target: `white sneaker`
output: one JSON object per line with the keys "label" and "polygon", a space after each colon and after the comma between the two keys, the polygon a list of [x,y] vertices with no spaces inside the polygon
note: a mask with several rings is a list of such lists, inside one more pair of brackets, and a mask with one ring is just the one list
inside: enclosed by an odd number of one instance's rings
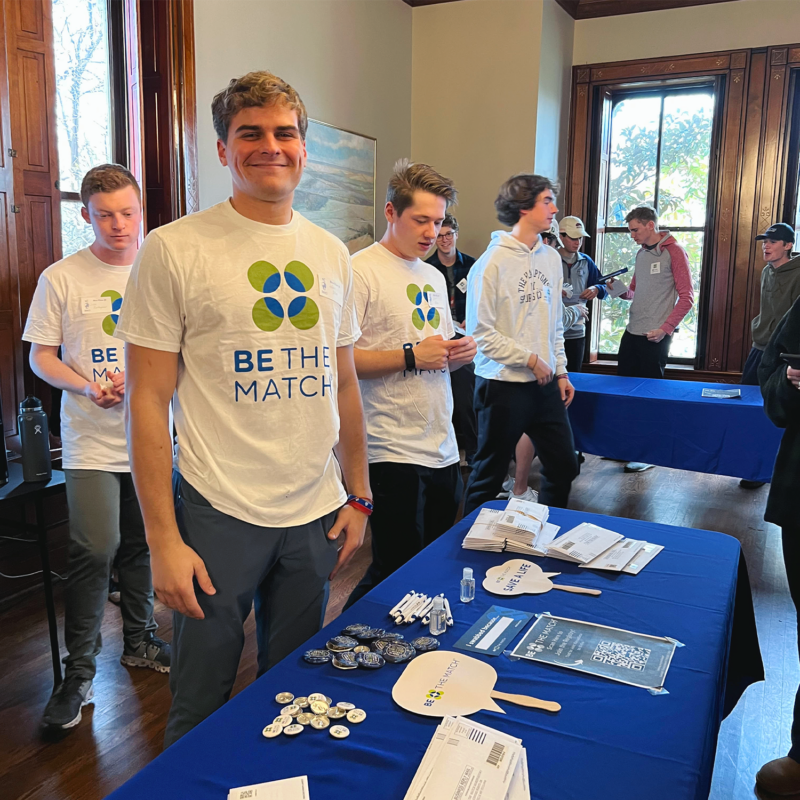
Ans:
{"label": "white sneaker", "polygon": [[526,487],[526,491],[519,495],[511,492],[509,499],[517,499],[532,502],[538,502],[538,493],[530,487]]}
{"label": "white sneaker", "polygon": [[513,488],[515,481],[513,476],[509,476],[502,484],[502,490],[497,496],[498,499],[502,499],[509,498],[513,492]]}

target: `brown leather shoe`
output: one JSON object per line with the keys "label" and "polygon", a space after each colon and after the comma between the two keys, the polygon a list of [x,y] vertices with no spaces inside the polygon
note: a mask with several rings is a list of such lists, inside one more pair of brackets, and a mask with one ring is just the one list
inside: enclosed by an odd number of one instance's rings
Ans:
{"label": "brown leather shoe", "polygon": [[777,797],[800,797],[800,763],[788,757],[782,757],[769,762],[762,767],[756,775],[756,782],[758,787]]}

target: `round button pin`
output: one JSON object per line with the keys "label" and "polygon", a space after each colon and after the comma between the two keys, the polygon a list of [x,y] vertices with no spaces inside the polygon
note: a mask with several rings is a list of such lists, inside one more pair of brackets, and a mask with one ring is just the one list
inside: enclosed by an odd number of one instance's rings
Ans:
{"label": "round button pin", "polygon": [[316,701],[326,701],[326,695],[319,693],[313,693],[307,696],[310,703]]}
{"label": "round button pin", "polygon": [[355,724],[361,723],[367,716],[365,712],[361,709],[353,709],[348,712],[346,717],[349,722]]}
{"label": "round button pin", "polygon": [[346,716],[347,712],[343,709],[336,707],[330,707],[327,713],[327,717],[331,719],[340,719]]}
{"label": "round button pin", "polygon": [[265,727],[262,731],[262,735],[267,738],[274,738],[278,736],[283,732],[284,729],[281,725],[271,724]]}
{"label": "round button pin", "polygon": [[355,654],[351,652],[339,652],[332,658],[332,663],[335,668],[345,670],[356,669],[358,665],[356,661]]}
{"label": "round button pin", "polygon": [[286,705],[291,703],[294,699],[294,694],[287,692],[280,692],[275,696],[275,701],[281,705]]}
{"label": "round button pin", "polygon": [[285,715],[281,715],[277,717],[273,720],[273,725],[280,725],[282,728],[287,726],[293,724],[294,720],[292,716],[287,714]]}
{"label": "round button pin", "polygon": [[296,721],[299,724],[304,726],[310,724],[311,720],[313,719],[313,715],[308,713],[302,713],[297,716]]}
{"label": "round button pin", "polygon": [[314,728],[320,730],[327,728],[330,724],[330,719],[326,716],[316,716],[311,720],[310,725]]}
{"label": "round button pin", "polygon": [[304,730],[304,726],[299,724],[293,724],[283,729],[283,732],[287,735],[292,736],[296,735],[300,733]]}
{"label": "round button pin", "polygon": [[347,636],[336,636],[329,640],[326,644],[327,649],[335,653],[341,652],[350,651],[359,644],[357,640]]}
{"label": "round button pin", "polygon": [[329,709],[329,705],[323,700],[316,700],[310,703],[310,711],[315,715],[325,715]]}
{"label": "round button pin", "polygon": [[385,664],[385,660],[383,656],[376,652],[369,652],[367,653],[360,653],[356,655],[357,664],[361,667],[367,669],[381,669]]}
{"label": "round button pin", "polygon": [[355,654],[366,652],[370,652],[370,650],[369,646],[364,645],[360,645],[356,647],[355,647],[353,651]]}
{"label": "round button pin", "polygon": [[342,635],[347,636],[355,636],[359,633],[369,629],[370,627],[369,625],[356,623],[347,626],[341,631]]}
{"label": "round button pin", "polygon": [[306,697],[298,697],[294,699],[294,704],[298,705],[302,709],[309,707],[309,699]]}
{"label": "round button pin", "polygon": [[342,739],[347,738],[350,734],[349,728],[345,726],[341,725],[335,725],[330,727],[329,731],[331,736],[338,739]]}
{"label": "round button pin", "polygon": [[408,642],[390,642],[384,649],[382,653],[385,660],[391,663],[403,663],[413,658],[416,654],[416,650]]}
{"label": "round button pin", "polygon": [[326,663],[332,659],[332,653],[326,649],[314,649],[307,651],[304,655],[304,660],[313,664],[321,664]]}
{"label": "round button pin", "polygon": [[347,711],[357,708],[354,704],[347,702],[337,702],[336,707],[345,711]]}
{"label": "round button pin", "polygon": [[281,715],[288,715],[292,717],[296,717],[301,711],[299,706],[295,704],[290,704],[281,709]]}
{"label": "round button pin", "polygon": [[410,644],[414,647],[417,652],[430,652],[439,648],[440,644],[439,640],[430,636],[421,636],[411,641]]}
{"label": "round button pin", "polygon": [[361,641],[373,641],[384,637],[386,633],[385,629],[375,628],[371,628],[357,634],[357,638]]}

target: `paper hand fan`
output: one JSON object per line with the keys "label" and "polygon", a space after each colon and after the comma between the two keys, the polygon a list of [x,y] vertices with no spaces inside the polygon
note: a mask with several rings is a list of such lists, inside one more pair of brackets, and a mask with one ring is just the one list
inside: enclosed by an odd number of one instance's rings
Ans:
{"label": "paper hand fan", "polygon": [[482,585],[489,593],[506,596],[512,596],[524,594],[542,594],[554,589],[576,593],[597,596],[601,594],[601,590],[565,585],[555,584],[549,579],[561,574],[557,572],[544,573],[539,565],[522,559],[514,559],[489,569]]}
{"label": "paper hand fan", "polygon": [[493,690],[498,676],[495,669],[486,663],[461,653],[440,650],[419,655],[409,663],[392,689],[392,696],[395,702],[403,708],[414,713],[432,717],[457,716],[467,716],[481,710],[487,710],[506,713],[493,699],[499,699],[527,707],[556,712],[561,709],[560,704],[523,695],[503,693]]}

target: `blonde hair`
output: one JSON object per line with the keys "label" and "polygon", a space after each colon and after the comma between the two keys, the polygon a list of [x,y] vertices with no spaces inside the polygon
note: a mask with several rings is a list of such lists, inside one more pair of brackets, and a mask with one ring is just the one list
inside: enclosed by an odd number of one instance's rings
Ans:
{"label": "blonde hair", "polygon": [[446,199],[446,207],[453,205],[457,198],[457,192],[452,181],[439,173],[427,164],[413,163],[406,159],[401,159],[396,163],[387,188],[386,203],[391,202],[399,217],[413,202],[413,196],[416,191],[427,192]]}
{"label": "blonde hair", "polygon": [[221,141],[226,142],[231,121],[238,112],[245,108],[281,105],[296,112],[298,120],[298,126],[301,137],[305,141],[308,124],[308,119],[306,109],[298,93],[287,83],[268,71],[254,71],[237,78],[231,79],[227,87],[216,95],[211,103],[213,124],[218,137]]}
{"label": "blonde hair", "polygon": [[81,184],[80,195],[84,206],[88,207],[88,201],[94,194],[113,192],[131,185],[135,191],[141,203],[141,191],[134,175],[124,166],[116,164],[103,164],[92,168],[85,174]]}

